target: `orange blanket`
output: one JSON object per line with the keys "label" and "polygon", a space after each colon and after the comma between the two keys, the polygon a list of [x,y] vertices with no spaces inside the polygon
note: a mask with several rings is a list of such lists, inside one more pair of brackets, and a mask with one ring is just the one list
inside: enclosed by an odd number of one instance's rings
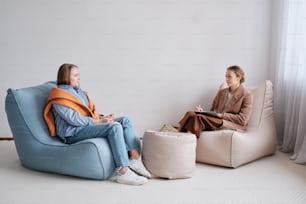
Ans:
{"label": "orange blanket", "polygon": [[44,118],[46,122],[50,132],[51,137],[52,136],[56,136],[56,131],[53,113],[52,112],[52,105],[55,104],[63,105],[76,111],[81,115],[83,116],[87,116],[95,118],[99,118],[99,114],[96,111],[95,105],[91,99],[87,94],[87,96],[89,103],[89,107],[88,107],[80,100],[75,96],[67,91],[59,88],[52,88],[44,112]]}

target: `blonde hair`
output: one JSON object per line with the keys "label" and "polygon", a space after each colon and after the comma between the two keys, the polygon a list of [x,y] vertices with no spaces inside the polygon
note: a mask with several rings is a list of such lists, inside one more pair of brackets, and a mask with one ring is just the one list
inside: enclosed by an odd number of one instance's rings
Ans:
{"label": "blonde hair", "polygon": [[246,82],[245,81],[245,74],[241,67],[240,67],[236,65],[232,66],[231,66],[226,69],[229,71],[233,71],[237,77],[240,77],[240,83]]}

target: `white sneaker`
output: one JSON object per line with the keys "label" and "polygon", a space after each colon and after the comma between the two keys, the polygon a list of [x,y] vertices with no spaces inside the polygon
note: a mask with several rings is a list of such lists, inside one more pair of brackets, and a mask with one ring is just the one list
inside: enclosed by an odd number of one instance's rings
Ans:
{"label": "white sneaker", "polygon": [[135,185],[140,185],[145,184],[148,180],[148,179],[142,176],[140,176],[135,173],[128,168],[127,167],[127,171],[123,174],[115,173],[117,174],[110,179],[111,180],[112,180],[122,184]]}
{"label": "white sneaker", "polygon": [[151,178],[151,174],[150,173],[145,167],[143,164],[142,160],[140,158],[138,159],[131,159],[130,162],[130,168],[137,173],[148,178]]}

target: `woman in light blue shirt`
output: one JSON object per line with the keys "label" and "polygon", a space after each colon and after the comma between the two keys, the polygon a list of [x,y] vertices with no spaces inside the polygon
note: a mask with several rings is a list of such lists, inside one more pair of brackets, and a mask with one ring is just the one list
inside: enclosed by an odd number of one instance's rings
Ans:
{"label": "woman in light blue shirt", "polygon": [[[62,104],[53,104],[52,108],[57,136],[64,142],[68,144],[91,138],[106,138],[109,143],[117,169],[116,174],[111,179],[119,183],[134,185],[141,185],[147,182],[147,178],[152,177],[146,169],[143,164],[140,157],[140,145],[134,128],[129,118],[123,117],[115,118],[114,114],[110,114],[105,116],[94,117],[81,115],[78,111]],[[79,69],[76,65],[70,64],[62,64],[58,71],[57,82],[58,88],[66,91],[77,98],[84,105],[89,106],[89,99],[87,95],[80,87],[80,78]]]}

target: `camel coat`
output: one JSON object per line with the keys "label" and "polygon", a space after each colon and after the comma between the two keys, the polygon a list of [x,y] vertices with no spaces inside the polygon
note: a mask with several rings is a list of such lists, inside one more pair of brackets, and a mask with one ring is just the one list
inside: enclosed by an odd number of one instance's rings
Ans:
{"label": "camel coat", "polygon": [[228,95],[229,91],[229,88],[226,88],[219,90],[214,99],[212,104],[211,111],[214,111],[218,113],[223,113],[223,128],[227,128],[232,129],[239,130],[243,131],[246,130],[251,113],[253,101],[253,94],[241,85],[234,91],[232,97],[228,103],[224,109],[224,107],[227,100]]}

